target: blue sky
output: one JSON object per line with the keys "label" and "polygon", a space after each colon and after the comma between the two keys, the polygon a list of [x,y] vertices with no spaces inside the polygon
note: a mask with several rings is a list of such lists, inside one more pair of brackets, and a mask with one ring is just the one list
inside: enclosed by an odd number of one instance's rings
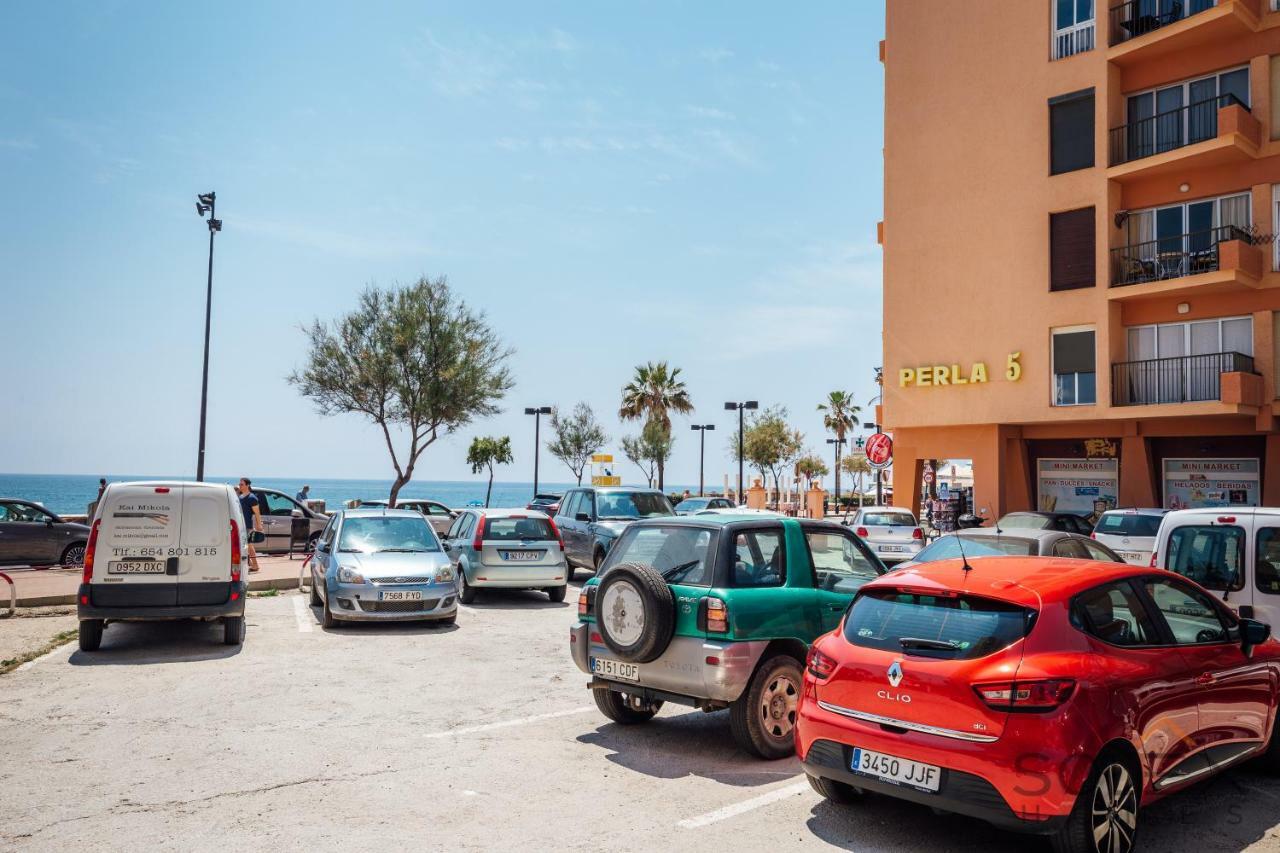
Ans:
{"label": "blue sky", "polygon": [[[839,386],[867,402],[881,351],[880,252],[873,235],[881,212],[883,6],[879,3],[618,3],[350,4],[302,3],[135,4],[99,1],[93,4],[9,3],[0,12],[0,326],[9,363],[3,373],[0,472],[195,472],[207,233],[193,210],[196,193],[216,189],[224,231],[217,237],[207,470],[225,475],[382,477],[391,469],[377,432],[355,417],[321,418],[284,380],[305,355],[300,325],[351,308],[361,287],[444,274],[517,351],[506,412],[435,444],[419,466],[419,479],[466,479],[465,448],[474,434],[511,435],[517,463],[498,478],[529,479],[533,438],[524,405],[591,403],[614,441],[638,428],[616,422],[619,390],[638,362],[665,359],[682,368],[700,421],[718,425],[706,448],[709,481],[732,469],[725,449],[736,423],[723,401],[750,398],[786,406],[814,449],[827,453],[816,403]],[[698,438],[680,418],[667,482],[697,482]],[[562,479],[566,472],[544,453],[543,479]]]}

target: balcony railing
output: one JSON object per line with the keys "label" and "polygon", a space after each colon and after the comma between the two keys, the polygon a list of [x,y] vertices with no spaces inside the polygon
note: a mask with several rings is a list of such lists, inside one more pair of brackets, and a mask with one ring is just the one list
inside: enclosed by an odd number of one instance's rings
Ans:
{"label": "balcony railing", "polygon": [[1094,20],[1088,20],[1074,25],[1068,28],[1054,31],[1052,43],[1051,60],[1057,60],[1095,49],[1095,33],[1096,29]]}
{"label": "balcony railing", "polygon": [[1114,166],[1215,138],[1218,134],[1218,113],[1220,108],[1234,104],[1249,109],[1235,95],[1224,94],[1146,118],[1136,120],[1109,130],[1110,165]]}
{"label": "balcony railing", "polygon": [[1255,373],[1253,357],[1237,352],[1224,352],[1198,355],[1114,363],[1112,367],[1112,406],[1124,406],[1218,400],[1221,396],[1221,374],[1233,372]]}
{"label": "balcony railing", "polygon": [[1233,239],[1251,243],[1255,240],[1253,232],[1233,225],[1208,230],[1159,238],[1111,250],[1112,286],[1123,286],[1184,277],[1220,269],[1219,244]]}
{"label": "balcony railing", "polygon": [[1216,5],[1214,0],[1142,0],[1128,0],[1110,8],[1111,34],[1111,44],[1114,45],[1157,30],[1190,16],[1207,10]]}

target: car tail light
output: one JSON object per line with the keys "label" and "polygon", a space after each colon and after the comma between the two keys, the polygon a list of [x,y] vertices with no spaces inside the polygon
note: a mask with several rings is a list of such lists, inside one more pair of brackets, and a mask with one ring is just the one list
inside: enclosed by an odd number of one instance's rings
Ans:
{"label": "car tail light", "polygon": [[1069,679],[1042,679],[1038,680],[1002,682],[974,685],[974,690],[987,705],[995,710],[1012,711],[1045,711],[1054,709],[1066,701],[1074,690],[1075,682]]}
{"label": "car tail light", "polygon": [[710,633],[729,633],[729,614],[727,605],[722,599],[708,597],[703,599],[705,630]]}
{"label": "car tail light", "polygon": [[473,548],[477,551],[483,550],[483,536],[485,529],[487,520],[485,516],[479,516],[473,542]]}
{"label": "car tail light", "polygon": [[558,542],[560,550],[563,552],[565,549],[562,536],[558,528],[552,519],[548,518],[548,522],[556,539]]}
{"label": "car tail light", "polygon": [[1149,567],[1156,568],[1158,564],[1158,555],[1157,551],[1153,550],[1149,563]]}
{"label": "car tail light", "polygon": [[166,494],[170,493],[170,487],[156,487],[154,490],[156,494]]}
{"label": "car tail light", "polygon": [[238,526],[235,520],[231,518],[230,523],[231,557],[231,577],[233,583],[239,582],[240,578],[241,555]]}
{"label": "car tail light", "polygon": [[866,538],[868,535],[868,530],[864,527],[858,527],[855,531],[856,535],[860,538]]}
{"label": "car tail light", "polygon": [[1235,516],[1220,516],[1217,518],[1217,522],[1223,524],[1233,524],[1237,521]]}
{"label": "car tail light", "polygon": [[807,669],[815,678],[822,679],[830,678],[836,667],[836,660],[820,652],[815,646],[809,649],[806,665]]}
{"label": "car tail light", "polygon": [[1097,540],[1097,536],[1096,532],[1091,532],[1090,534],[1090,538],[1094,540]]}
{"label": "car tail light", "polygon": [[578,600],[578,614],[580,617],[588,614],[588,596],[586,591],[584,588],[580,593]]}
{"label": "car tail light", "polygon": [[923,532],[921,528],[917,527],[913,529],[912,536],[912,540],[923,540]]}
{"label": "car tail light", "polygon": [[83,563],[82,583],[90,584],[92,578],[95,555],[101,520],[96,518],[92,525],[85,552]]}

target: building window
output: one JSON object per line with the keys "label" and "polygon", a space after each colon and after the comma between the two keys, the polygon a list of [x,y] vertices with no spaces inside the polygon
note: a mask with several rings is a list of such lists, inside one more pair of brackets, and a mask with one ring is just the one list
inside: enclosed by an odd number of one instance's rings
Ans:
{"label": "building window", "polygon": [[1095,332],[1092,328],[1087,329],[1071,329],[1055,330],[1052,335],[1052,366],[1054,383],[1053,406],[1091,405],[1096,403]]}
{"label": "building window", "polygon": [[1090,89],[1053,98],[1049,102],[1051,153],[1051,174],[1058,174],[1094,166],[1094,126],[1094,89]]}
{"label": "building window", "polygon": [[1124,130],[1124,150],[1112,154],[1123,154],[1122,163],[1214,138],[1218,135],[1218,108],[1237,102],[1248,108],[1251,104],[1249,67],[1242,66],[1199,78],[1187,80],[1146,91],[1129,94],[1126,98],[1126,124]]}
{"label": "building window", "polygon": [[1225,372],[1253,371],[1253,328],[1251,315],[1203,320],[1127,327],[1128,363],[1117,366],[1118,373],[1113,376],[1113,393],[1116,405],[1131,405],[1213,400],[1220,399],[1220,375]]}
{"label": "building window", "polygon": [[1054,17],[1051,59],[1055,60],[1092,50],[1095,45],[1094,0],[1052,0]]}
{"label": "building window", "polygon": [[1126,244],[1112,251],[1114,263],[1113,284],[1129,284],[1188,276],[1218,269],[1217,247],[1219,243],[1247,237],[1252,227],[1252,196],[1248,191],[1231,195],[1126,212],[1124,220]]}
{"label": "building window", "polygon": [[1050,291],[1060,291],[1091,287],[1096,286],[1096,243],[1095,208],[1091,207],[1051,214],[1050,219]]}

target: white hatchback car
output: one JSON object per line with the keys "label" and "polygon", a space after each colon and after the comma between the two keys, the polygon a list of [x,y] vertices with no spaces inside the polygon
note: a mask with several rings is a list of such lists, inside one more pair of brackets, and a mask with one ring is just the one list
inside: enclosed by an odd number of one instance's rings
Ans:
{"label": "white hatchback car", "polygon": [[891,506],[872,506],[859,509],[847,524],[872,550],[886,565],[913,559],[924,547],[923,533],[916,518],[909,510]]}
{"label": "white hatchback car", "polygon": [[1113,550],[1129,564],[1148,566],[1155,544],[1160,522],[1170,510],[1154,508],[1108,510],[1101,515],[1092,533],[1092,538]]}
{"label": "white hatchback car", "polygon": [[544,590],[552,602],[561,602],[565,599],[569,574],[563,540],[554,522],[542,512],[523,509],[469,509],[461,512],[444,538],[444,547],[455,568],[458,597],[462,604],[473,603],[480,588],[537,589]]}

